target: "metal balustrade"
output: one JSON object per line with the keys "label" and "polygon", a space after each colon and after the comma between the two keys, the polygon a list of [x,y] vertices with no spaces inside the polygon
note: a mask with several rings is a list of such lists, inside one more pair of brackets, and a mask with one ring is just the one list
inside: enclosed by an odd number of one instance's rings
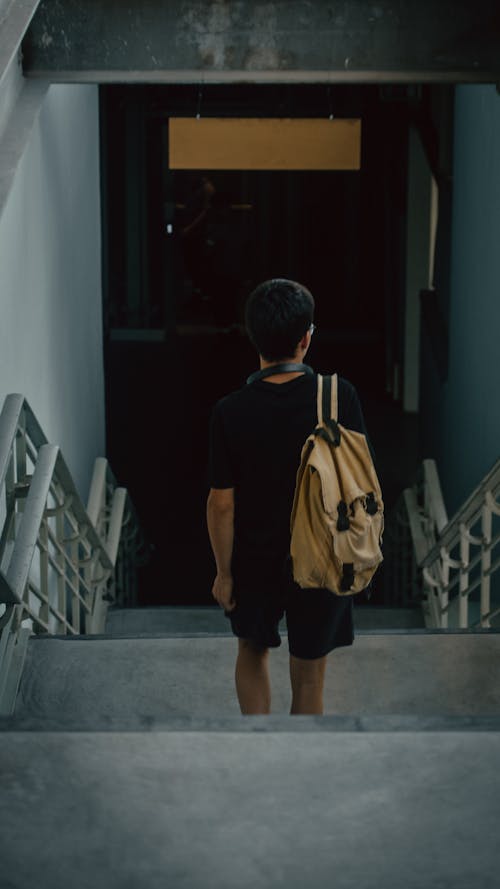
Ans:
{"label": "metal balustrade", "polygon": [[109,580],[108,596],[113,602],[122,606],[131,606],[137,602],[137,567],[147,559],[148,553],[134,505],[125,488],[119,487],[109,464],[105,458],[100,457],[95,460],[94,469],[87,506],[87,513],[91,522],[101,539],[106,541],[106,548],[115,568]]}
{"label": "metal balustrade", "polygon": [[431,627],[490,628],[494,619],[500,615],[500,571],[493,583],[493,577],[500,567],[500,459],[450,521],[447,517],[435,462],[427,459],[423,464],[421,478],[415,487],[405,491],[404,495],[418,569],[421,573],[426,624]]}
{"label": "metal balustrade", "polygon": [[144,549],[136,514],[126,490],[118,486],[106,460],[99,457],[95,463],[87,508],[83,505],[59,448],[48,443],[29,405],[22,395],[8,395],[0,416],[0,712],[9,712],[12,705],[28,638],[32,633],[73,634],[103,632],[107,608],[111,603],[132,605],[136,598],[137,571]]}

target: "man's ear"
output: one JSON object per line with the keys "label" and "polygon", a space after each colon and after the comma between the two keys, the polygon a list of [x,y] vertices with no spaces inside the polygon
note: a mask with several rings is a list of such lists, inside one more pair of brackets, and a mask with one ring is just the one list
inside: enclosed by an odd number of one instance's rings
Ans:
{"label": "man's ear", "polygon": [[308,330],[301,339],[297,347],[303,350],[307,350],[309,346],[311,341],[311,335],[309,330]]}

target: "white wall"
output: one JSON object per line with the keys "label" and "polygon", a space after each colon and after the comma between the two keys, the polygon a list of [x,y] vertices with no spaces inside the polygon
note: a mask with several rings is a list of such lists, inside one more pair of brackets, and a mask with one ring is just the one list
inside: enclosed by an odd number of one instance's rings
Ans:
{"label": "white wall", "polygon": [[49,90],[17,170],[12,188],[0,220],[0,405],[8,392],[20,392],[27,397],[49,440],[60,445],[82,497],[86,501],[94,456],[105,454],[103,357],[102,353],[98,97],[97,86],[52,85]]}

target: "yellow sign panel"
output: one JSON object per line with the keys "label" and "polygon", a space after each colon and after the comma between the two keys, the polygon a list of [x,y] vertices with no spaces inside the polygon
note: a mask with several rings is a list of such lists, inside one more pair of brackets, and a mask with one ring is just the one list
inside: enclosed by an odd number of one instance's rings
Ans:
{"label": "yellow sign panel", "polygon": [[169,169],[191,170],[359,170],[361,150],[361,119],[328,119],[170,118],[169,125]]}

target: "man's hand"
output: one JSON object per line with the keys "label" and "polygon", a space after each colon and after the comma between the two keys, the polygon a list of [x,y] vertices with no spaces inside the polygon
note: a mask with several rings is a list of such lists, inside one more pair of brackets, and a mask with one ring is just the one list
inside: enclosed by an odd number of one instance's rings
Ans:
{"label": "man's hand", "polygon": [[236,604],[232,598],[233,584],[233,577],[225,577],[217,574],[212,589],[212,594],[215,599],[222,608],[229,612],[233,610]]}

